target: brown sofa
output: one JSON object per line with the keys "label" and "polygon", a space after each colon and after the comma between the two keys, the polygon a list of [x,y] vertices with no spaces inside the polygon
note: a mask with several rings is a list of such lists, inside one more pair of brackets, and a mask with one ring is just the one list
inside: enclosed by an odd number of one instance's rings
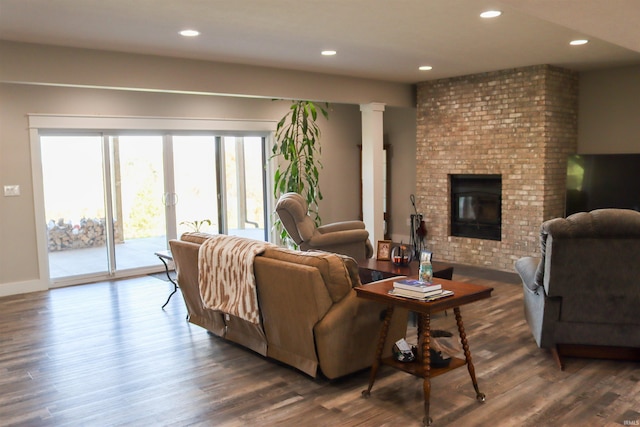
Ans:
{"label": "brown sofa", "polygon": [[[385,307],[377,303],[357,298],[353,287],[360,286],[357,263],[350,257],[324,252],[301,252],[272,246],[256,257],[253,264],[261,319],[261,324],[254,324],[233,315],[205,308],[199,291],[198,272],[198,255],[200,246],[210,235],[199,233],[186,233],[178,240],[170,240],[170,246],[176,267],[177,279],[187,308],[189,321],[206,329],[215,335],[240,344],[264,356],[272,358],[294,367],[315,378],[321,371],[326,378],[333,379],[369,367],[372,363]],[[385,353],[390,354],[392,344],[406,334],[408,312],[395,309]]]}

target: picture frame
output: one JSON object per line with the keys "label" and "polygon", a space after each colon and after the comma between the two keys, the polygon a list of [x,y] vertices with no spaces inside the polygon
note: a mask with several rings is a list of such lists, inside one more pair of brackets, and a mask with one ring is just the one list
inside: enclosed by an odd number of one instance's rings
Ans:
{"label": "picture frame", "polygon": [[392,240],[379,240],[377,243],[376,259],[382,261],[387,261],[391,259],[391,252]]}

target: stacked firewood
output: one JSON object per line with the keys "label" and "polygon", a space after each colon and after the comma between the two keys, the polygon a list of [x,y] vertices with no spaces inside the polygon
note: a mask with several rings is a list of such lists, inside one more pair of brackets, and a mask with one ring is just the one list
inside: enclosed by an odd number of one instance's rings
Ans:
{"label": "stacked firewood", "polygon": [[56,222],[52,220],[48,224],[48,252],[104,246],[106,242],[105,221],[102,219],[82,218],[78,224],[72,224],[72,222],[60,219]]}

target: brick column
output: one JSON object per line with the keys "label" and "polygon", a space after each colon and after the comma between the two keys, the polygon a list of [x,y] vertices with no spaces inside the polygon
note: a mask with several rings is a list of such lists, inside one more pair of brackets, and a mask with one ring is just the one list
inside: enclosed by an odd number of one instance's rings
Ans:
{"label": "brick column", "polygon": [[[428,228],[427,245],[434,253],[434,259],[513,272],[513,262],[521,256],[538,254],[539,227],[544,220],[564,215],[566,157],[577,150],[578,77],[575,72],[545,65],[541,65],[419,83],[417,89],[417,154],[416,191],[418,210],[424,213]],[[450,236],[450,213],[449,174],[500,174],[502,178],[502,235],[499,241]]]}

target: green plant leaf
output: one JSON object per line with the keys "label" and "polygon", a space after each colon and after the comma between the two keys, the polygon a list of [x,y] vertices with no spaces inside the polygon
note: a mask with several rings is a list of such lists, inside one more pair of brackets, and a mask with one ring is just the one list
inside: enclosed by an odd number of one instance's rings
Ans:
{"label": "green plant leaf", "polygon": [[[284,165],[279,165],[274,173],[274,195],[277,199],[281,194],[292,191],[303,195],[309,206],[309,214],[313,217],[316,224],[320,225],[320,218],[317,211],[318,201],[323,199],[319,186],[319,173],[322,168],[320,137],[320,127],[317,122],[318,109],[326,120],[328,118],[329,102],[317,105],[313,101],[298,100],[292,102],[286,115],[276,125],[276,141],[272,149],[272,158],[281,157],[288,163]],[[286,230],[281,232],[281,237],[286,239]],[[275,227],[277,222],[273,222]]]}

